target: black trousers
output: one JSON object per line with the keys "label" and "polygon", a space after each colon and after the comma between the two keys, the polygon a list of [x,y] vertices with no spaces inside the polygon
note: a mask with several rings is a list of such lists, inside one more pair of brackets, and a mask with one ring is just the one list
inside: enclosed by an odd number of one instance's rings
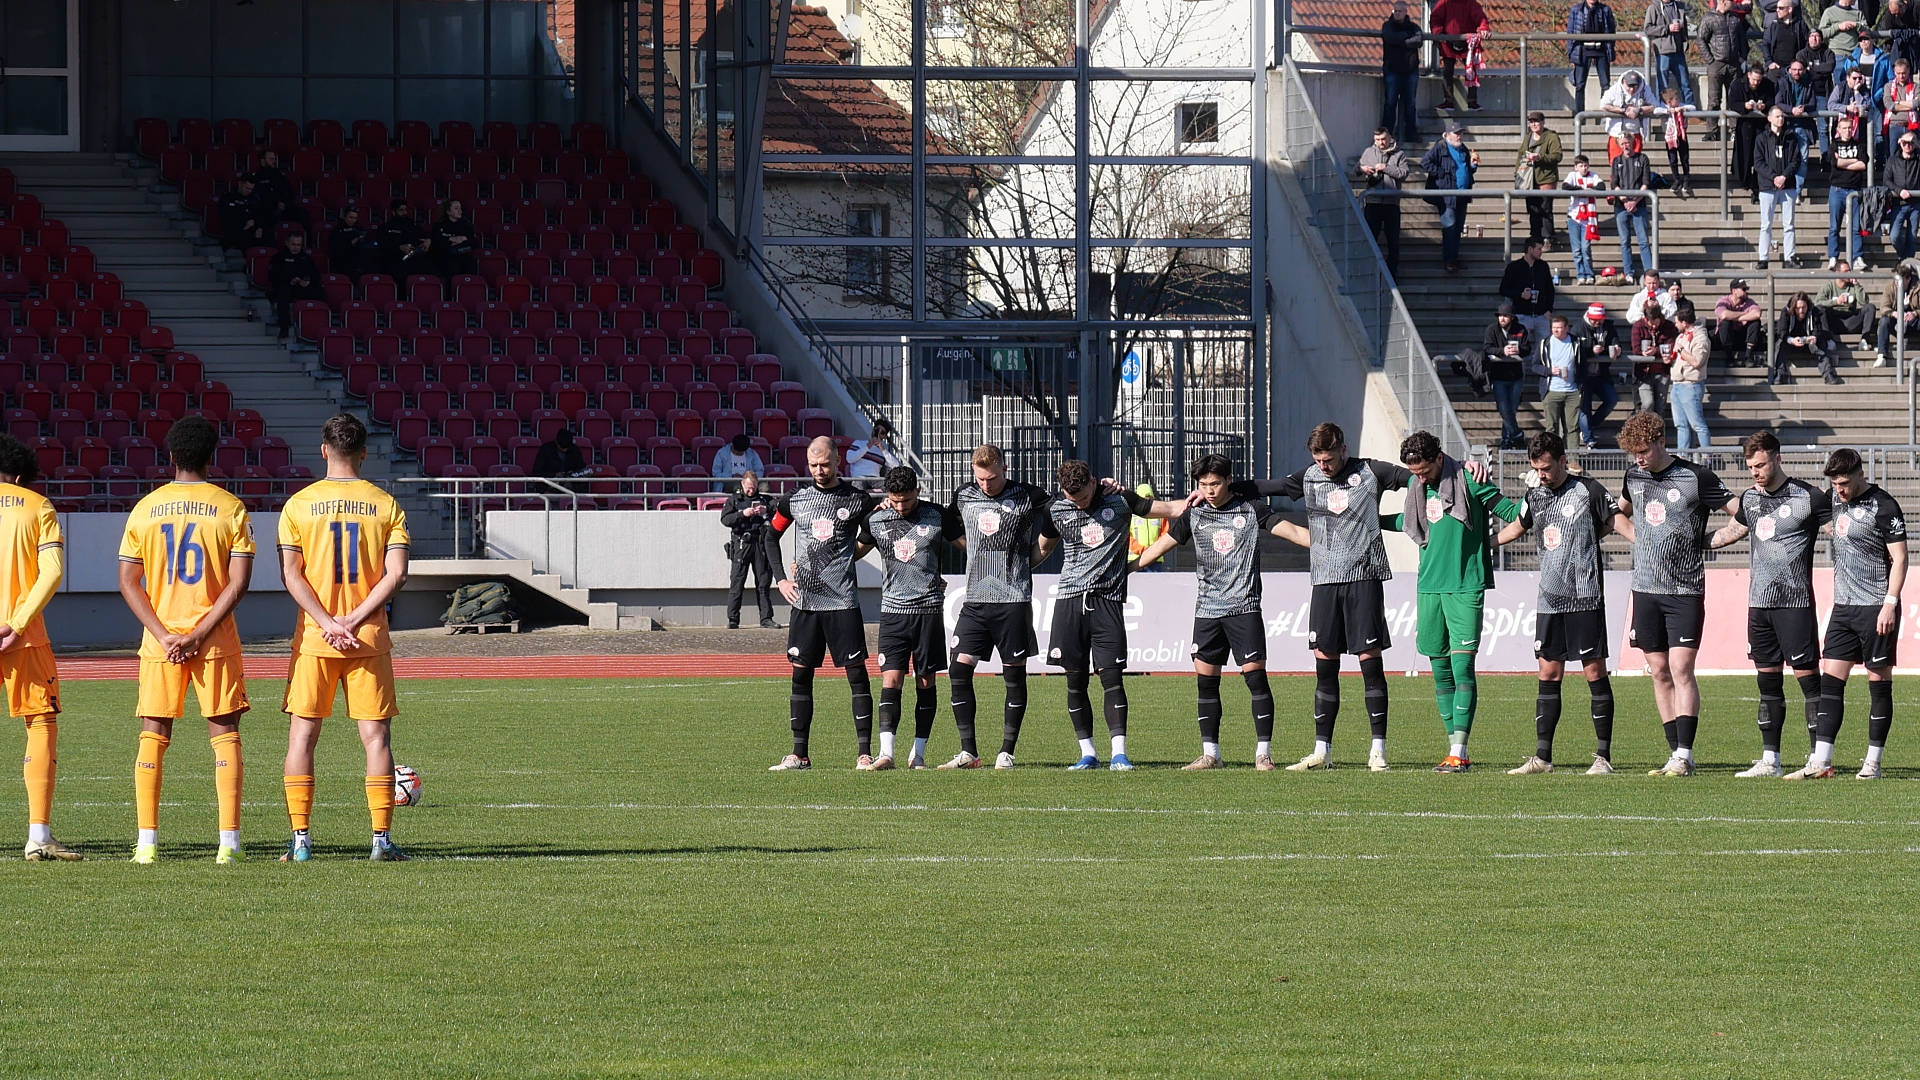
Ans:
{"label": "black trousers", "polygon": [[1745,353],[1753,353],[1761,350],[1765,337],[1764,324],[1759,321],[1743,322],[1730,319],[1718,321],[1714,326],[1712,336],[1715,343],[1730,358]]}
{"label": "black trousers", "polygon": [[1397,276],[1399,266],[1401,227],[1401,207],[1395,203],[1367,202],[1363,204],[1363,215],[1381,249],[1389,272]]}
{"label": "black trousers", "polygon": [[742,605],[745,582],[750,568],[755,576],[755,589],[761,622],[773,620],[772,589],[775,579],[774,569],[767,545],[756,537],[736,534],[734,538],[734,553],[731,563],[727,616],[729,626],[737,626]]}
{"label": "black trousers", "polygon": [[325,293],[316,283],[305,287],[290,285],[273,291],[272,299],[278,327],[283,334],[291,328],[291,306],[295,301],[312,300],[325,300]]}

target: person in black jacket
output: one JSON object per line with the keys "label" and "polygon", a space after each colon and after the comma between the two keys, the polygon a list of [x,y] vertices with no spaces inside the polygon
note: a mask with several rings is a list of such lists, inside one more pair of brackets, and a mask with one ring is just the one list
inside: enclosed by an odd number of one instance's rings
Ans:
{"label": "person in black jacket", "polygon": [[1744,78],[1729,91],[1730,98],[1725,108],[1742,113],[1735,123],[1735,144],[1732,164],[1733,180],[1747,186],[1751,194],[1757,199],[1759,189],[1754,174],[1754,142],[1767,123],[1766,114],[1777,98],[1777,85],[1756,62],[1748,66]]}
{"label": "person in black jacket", "polygon": [[269,227],[282,221],[294,221],[304,229],[310,226],[308,215],[297,203],[297,193],[292,180],[280,167],[276,150],[263,150],[254,170],[246,176],[254,183],[256,194],[266,215],[272,220]]}
{"label": "person in black jacket", "polygon": [[330,234],[329,271],[349,277],[356,281],[365,271],[373,236],[359,224],[360,214],[357,208],[350,206],[344,209]]}
{"label": "person in black jacket", "polygon": [[1809,27],[1793,0],[1779,0],[1775,10],[1775,19],[1765,27],[1761,52],[1767,68],[1770,72],[1786,68],[1800,51],[1806,47]]}
{"label": "person in black jacket", "polygon": [[587,466],[584,455],[575,442],[575,437],[569,429],[562,429],[555,433],[554,438],[542,444],[537,450],[531,471],[534,476],[554,478],[574,476],[586,472]]}
{"label": "person in black jacket", "polygon": [[754,574],[761,628],[778,628],[773,613],[771,592],[775,577],[770,551],[769,523],[772,517],[774,504],[772,497],[760,492],[757,473],[749,471],[742,475],[740,489],[729,497],[721,513],[721,522],[731,530],[732,538],[727,545],[731,566],[728,606],[728,629],[737,629],[746,577],[750,568]]}
{"label": "person in black jacket", "polygon": [[419,223],[414,219],[410,205],[404,200],[396,200],[390,205],[388,218],[378,232],[378,252],[380,268],[389,275],[404,278],[405,272],[422,272],[402,267],[410,259],[417,259],[422,253],[426,237]]}
{"label": "person in black jacket", "polygon": [[1524,439],[1516,416],[1522,393],[1527,360],[1533,351],[1534,343],[1527,329],[1516,317],[1513,302],[1503,301],[1498,309],[1495,321],[1488,326],[1483,336],[1482,351],[1485,372],[1492,386],[1497,408],[1502,419],[1501,448],[1522,448]]}
{"label": "person in black jacket", "polygon": [[[1710,5],[1711,13],[1702,18],[1698,38],[1699,49],[1707,62],[1708,82],[1707,111],[1720,111],[1725,101],[1736,98],[1736,84],[1740,81],[1749,51],[1750,23],[1732,11],[1732,0],[1714,0]],[[1717,121],[1704,137],[1708,139],[1717,139],[1721,123]],[[1731,109],[1738,105],[1726,105]]]}
{"label": "person in black jacket", "polygon": [[1416,101],[1422,32],[1418,23],[1411,19],[1406,0],[1394,0],[1390,17],[1382,24],[1382,70],[1385,93],[1380,125],[1409,145],[1417,144],[1419,132],[1416,114]]}
{"label": "person in black jacket", "polygon": [[1523,256],[1509,263],[1503,273],[1498,293],[1512,303],[1515,314],[1535,342],[1543,341],[1547,335],[1549,318],[1553,311],[1556,298],[1552,267],[1542,258],[1543,240],[1538,236],[1529,236],[1526,241]]}
{"label": "person in black jacket", "polygon": [[[1620,241],[1622,281],[1634,282],[1651,261],[1650,236],[1652,218],[1651,199],[1645,196],[1628,196],[1616,195],[1608,198],[1614,208],[1616,227]],[[1624,192],[1649,190],[1653,179],[1650,162],[1637,140],[1614,160],[1611,169],[1610,189]],[[1637,237],[1639,260],[1636,262],[1634,242]]]}
{"label": "person in black jacket", "polygon": [[450,199],[442,204],[441,217],[434,227],[432,248],[435,252],[443,279],[450,279],[454,276],[475,273],[477,268],[475,252],[478,245],[471,222],[465,217],[463,204],[458,199]]}
{"label": "person in black jacket", "polygon": [[1588,305],[1583,318],[1571,329],[1580,347],[1581,362],[1578,373],[1582,396],[1578,422],[1583,445],[1590,449],[1596,446],[1595,431],[1617,405],[1619,399],[1610,364],[1621,355],[1623,350],[1616,324],[1609,317],[1605,306],[1596,302]]}
{"label": "person in black jacket", "polygon": [[282,343],[288,339],[291,328],[291,304],[296,301],[325,299],[319,284],[320,275],[311,255],[306,252],[304,233],[289,232],[282,248],[272,259],[269,265],[270,296],[273,303],[278,327],[277,337]]}
{"label": "person in black jacket", "polygon": [[[1572,68],[1570,79],[1574,87],[1574,112],[1586,110],[1586,85],[1590,69],[1597,68],[1600,84],[1603,90],[1611,83],[1610,67],[1615,57],[1615,44],[1610,40],[1569,40],[1567,44],[1569,59]],[[1569,34],[1613,34],[1618,32],[1614,14],[1604,0],[1576,0],[1569,12],[1565,32]]]}
{"label": "person in black jacket", "polygon": [[1920,150],[1916,149],[1916,132],[1903,130],[1896,141],[1896,153],[1885,165],[1885,184],[1891,194],[1888,203],[1890,215],[1889,233],[1890,241],[1900,259],[1905,260],[1914,256],[1920,235]]}
{"label": "person in black jacket", "polygon": [[1783,218],[1783,237],[1782,250],[1785,263],[1794,267],[1800,266],[1797,250],[1793,208],[1798,194],[1797,175],[1804,166],[1804,152],[1798,133],[1788,127],[1786,111],[1777,106],[1768,113],[1768,128],[1760,133],[1755,143],[1755,165],[1760,204],[1760,224],[1757,248],[1756,269],[1767,269],[1771,248],[1775,214]]}
{"label": "person in black jacket", "polygon": [[1795,294],[1777,318],[1775,327],[1776,349],[1768,380],[1770,384],[1790,384],[1795,381],[1790,371],[1792,363],[1814,361],[1827,384],[1838,384],[1842,381],[1837,375],[1831,348],[1823,341],[1821,322],[1809,294],[1803,291]]}
{"label": "person in black jacket", "polygon": [[243,176],[219,202],[219,215],[221,223],[221,240],[224,248],[241,250],[266,244],[271,226],[256,197],[254,184]]}

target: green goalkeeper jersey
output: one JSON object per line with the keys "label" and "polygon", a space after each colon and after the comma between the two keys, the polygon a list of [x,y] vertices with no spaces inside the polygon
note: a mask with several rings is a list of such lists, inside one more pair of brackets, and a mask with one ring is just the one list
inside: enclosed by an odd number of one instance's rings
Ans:
{"label": "green goalkeeper jersey", "polygon": [[[1410,502],[1419,490],[1423,505],[1417,508],[1428,520],[1428,540],[1421,552],[1417,577],[1418,593],[1483,592],[1493,586],[1493,550],[1490,523],[1493,516],[1509,522],[1521,513],[1520,503],[1504,497],[1496,486],[1466,478],[1469,495],[1464,522],[1449,512],[1436,490],[1419,485],[1408,490]],[[1404,513],[1382,518],[1382,527],[1404,532]]]}

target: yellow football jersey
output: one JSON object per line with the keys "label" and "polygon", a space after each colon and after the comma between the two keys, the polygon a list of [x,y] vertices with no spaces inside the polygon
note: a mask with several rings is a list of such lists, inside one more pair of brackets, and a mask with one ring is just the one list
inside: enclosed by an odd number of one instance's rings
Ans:
{"label": "yellow football jersey", "polygon": [[[254,556],[255,545],[250,518],[241,500],[212,482],[183,483],[176,481],[160,487],[139,501],[130,514],[118,553],[120,561],[143,565],[145,591],[161,623],[174,633],[188,633],[200,622],[228,585],[231,556]],[[203,642],[198,655],[211,657],[240,652],[240,642],[231,613]],[[150,633],[143,632],[140,656],[153,660],[165,659],[165,651]]]}
{"label": "yellow football jersey", "polygon": [[[384,575],[385,554],[389,549],[411,547],[404,512],[389,494],[365,480],[322,479],[289,498],[279,518],[278,543],[281,550],[299,550],[304,558],[304,576],[327,613],[346,615],[365,600]],[[357,657],[382,654],[391,650],[386,613],[381,610],[356,631],[363,647],[350,655]],[[312,619],[302,612],[294,642],[295,651],[316,656],[343,656],[323,639]]]}
{"label": "yellow football jersey", "polygon": [[[0,484],[0,618],[14,610],[39,580],[39,555],[44,548],[63,548],[64,542],[57,515],[51,503],[41,494],[19,486]],[[42,616],[36,614],[26,627],[16,627],[21,637],[14,648],[43,647],[49,644]]]}

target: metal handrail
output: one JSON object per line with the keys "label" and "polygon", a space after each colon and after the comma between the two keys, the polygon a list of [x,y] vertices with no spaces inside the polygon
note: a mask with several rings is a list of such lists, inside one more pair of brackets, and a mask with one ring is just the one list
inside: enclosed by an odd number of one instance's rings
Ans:
{"label": "metal handrail", "polygon": [[1503,265],[1512,258],[1513,223],[1512,202],[1515,198],[1532,199],[1619,197],[1644,198],[1649,200],[1652,209],[1646,265],[1658,266],[1660,207],[1662,192],[1649,189],[1598,189],[1577,191],[1563,188],[1541,189],[1510,188],[1506,189],[1472,188],[1466,189],[1404,188],[1391,191],[1371,190],[1364,193],[1364,198],[1416,199],[1473,198],[1502,198],[1504,212],[1502,261]]}

